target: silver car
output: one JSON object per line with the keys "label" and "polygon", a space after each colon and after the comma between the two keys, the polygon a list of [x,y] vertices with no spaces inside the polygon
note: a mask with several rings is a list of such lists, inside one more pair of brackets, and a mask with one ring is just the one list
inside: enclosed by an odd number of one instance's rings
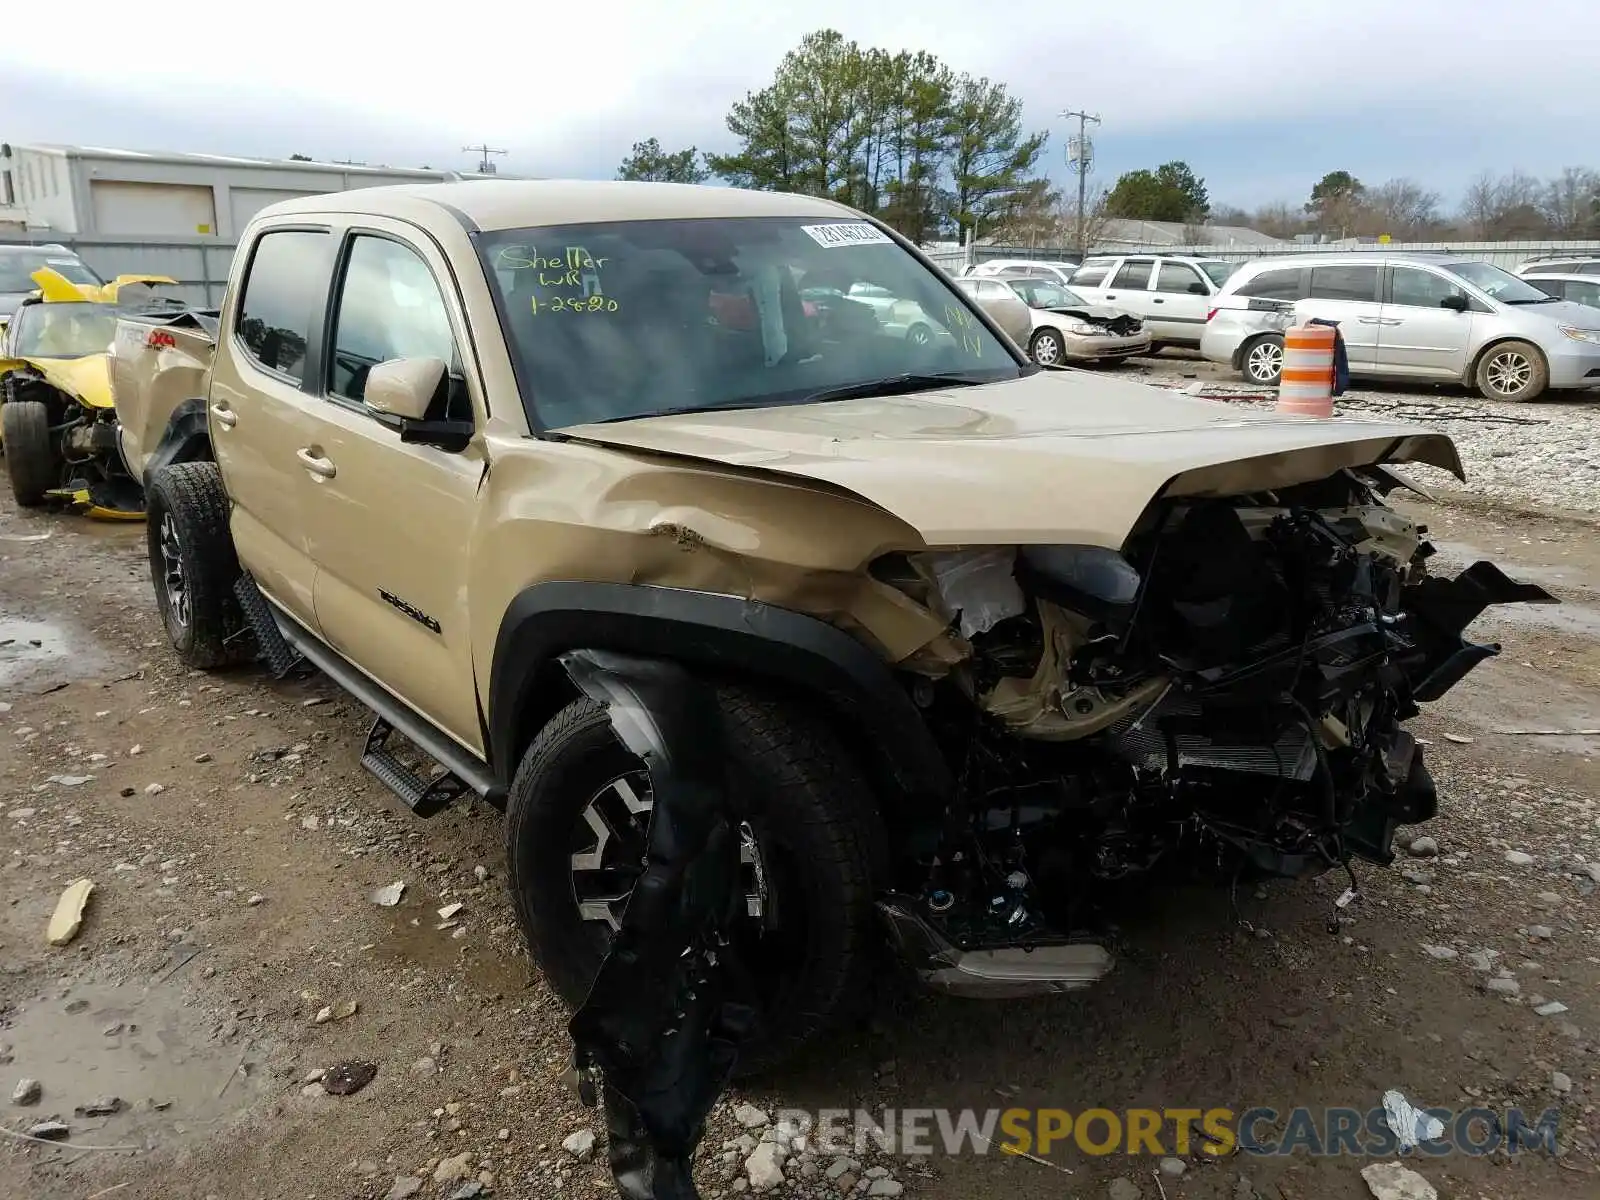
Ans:
{"label": "silver car", "polygon": [[1541,290],[1555,297],[1600,309],[1600,274],[1548,273],[1541,271],[1529,271],[1521,277]]}
{"label": "silver car", "polygon": [[102,285],[106,282],[67,247],[56,244],[42,245],[0,245],[0,328],[4,326],[24,298],[38,290],[38,284],[31,276],[42,267],[47,267],[57,272],[73,283]]}
{"label": "silver car", "polygon": [[1282,367],[1284,328],[1316,318],[1337,322],[1346,346],[1352,376],[1459,382],[1494,400],[1532,400],[1548,389],[1600,388],[1600,310],[1562,300],[1492,264],[1445,254],[1396,254],[1336,252],[1260,259],[1241,266],[1213,298],[1199,347],[1207,360],[1230,364],[1254,384],[1275,385]]}

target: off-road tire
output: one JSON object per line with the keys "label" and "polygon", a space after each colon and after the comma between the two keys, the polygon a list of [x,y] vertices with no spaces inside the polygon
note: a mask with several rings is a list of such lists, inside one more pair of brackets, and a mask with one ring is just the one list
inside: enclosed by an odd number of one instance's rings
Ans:
{"label": "off-road tire", "polygon": [[[883,840],[874,797],[840,740],[820,720],[755,691],[732,685],[718,689],[734,785],[749,803],[749,818],[764,855],[781,846],[787,863],[802,864],[779,903],[803,906],[806,925],[805,954],[789,988],[763,1016],[759,1031],[742,1047],[735,1074],[744,1079],[780,1066],[818,1035],[856,1014],[869,996],[873,963],[882,946],[873,905],[874,863],[881,859]],[[605,710],[586,698],[573,701],[548,723],[525,752],[509,792],[505,826],[510,883],[515,907],[532,956],[555,991],[570,1008],[582,1003],[599,967],[602,953],[578,912],[569,866],[573,831],[590,799],[606,782],[642,765],[615,737]]]}
{"label": "off-road tire", "polygon": [[19,507],[37,507],[43,503],[47,492],[60,484],[60,466],[50,439],[48,405],[37,400],[12,400],[0,406],[0,440],[4,446],[6,466],[12,493]]}
{"label": "off-road tire", "polygon": [[[1493,345],[1480,356],[1474,374],[1474,382],[1479,393],[1488,400],[1506,402],[1527,402],[1537,398],[1548,388],[1549,374],[1548,365],[1541,351],[1530,343],[1519,341],[1508,341]],[[1511,391],[1504,390],[1505,367],[1512,361],[1521,362],[1526,381],[1519,389]]]}
{"label": "off-road tire", "polygon": [[1280,383],[1284,359],[1284,341],[1281,335],[1273,334],[1253,339],[1240,352],[1240,373],[1247,382],[1260,386],[1276,387]]}
{"label": "off-road tire", "polygon": [[[147,548],[158,609],[170,641],[182,661],[192,669],[211,670],[243,661],[253,647],[253,638],[238,635],[245,623],[232,589],[241,571],[228,527],[229,504],[217,466],[210,462],[190,462],[160,467],[150,475],[146,488]],[[180,618],[167,584],[162,538],[169,517],[177,535],[177,557],[183,571],[183,585],[188,589],[187,620]]]}

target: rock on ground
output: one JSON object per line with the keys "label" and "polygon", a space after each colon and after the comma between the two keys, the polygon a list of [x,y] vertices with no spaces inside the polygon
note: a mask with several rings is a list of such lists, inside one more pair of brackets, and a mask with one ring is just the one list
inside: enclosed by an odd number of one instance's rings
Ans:
{"label": "rock on ground", "polygon": [[595,1144],[595,1135],[590,1129],[581,1129],[569,1135],[562,1142],[563,1149],[573,1156],[581,1161],[587,1161],[593,1152]]}
{"label": "rock on ground", "polygon": [[1427,1180],[1416,1172],[1398,1163],[1375,1163],[1363,1168],[1361,1174],[1375,1200],[1438,1200],[1438,1192]]}

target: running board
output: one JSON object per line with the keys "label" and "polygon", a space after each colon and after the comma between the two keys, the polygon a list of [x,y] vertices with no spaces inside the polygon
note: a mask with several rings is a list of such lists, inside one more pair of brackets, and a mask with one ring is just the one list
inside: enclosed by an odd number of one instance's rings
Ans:
{"label": "running board", "polygon": [[[423,718],[401,702],[290,617],[261,598],[282,639],[301,656],[376,715],[361,764],[392,790],[420,817],[431,816],[456,796],[471,792],[493,803],[502,799],[497,783],[485,764],[473,758]],[[446,768],[446,775],[432,781],[421,779],[394,758],[385,745],[391,733],[401,734],[429,758]]]}
{"label": "running board", "polygon": [[447,769],[437,777],[427,778],[418,775],[393,755],[387,748],[388,737],[396,730],[382,715],[375,717],[367,738],[360,764],[393,792],[417,817],[428,818],[443,810],[451,801],[469,792],[468,785]]}
{"label": "running board", "polygon": [[255,636],[259,658],[274,679],[282,680],[303,664],[306,660],[284,637],[266,599],[250,574],[246,572],[241,574],[234,584],[234,593],[249,628]]}

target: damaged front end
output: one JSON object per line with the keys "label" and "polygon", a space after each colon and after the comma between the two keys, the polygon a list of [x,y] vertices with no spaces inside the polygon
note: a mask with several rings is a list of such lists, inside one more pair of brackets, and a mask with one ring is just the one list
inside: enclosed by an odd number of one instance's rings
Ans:
{"label": "damaged front end", "polygon": [[933,988],[972,995],[1047,993],[1088,984],[1111,964],[1089,933],[1096,905],[1118,882],[1162,871],[1233,882],[1245,873],[1307,878],[1359,858],[1388,864],[1394,828],[1434,816],[1436,793],[1420,747],[1402,724],[1500,648],[1466,640],[1465,627],[1490,604],[1556,602],[1542,587],[1516,583],[1483,561],[1450,580],[1427,577],[1427,532],[1384,502],[1397,477],[1375,468],[1255,496],[1158,500],[1119,552],[1094,546],[1021,546],[889,556],[875,563],[874,575],[952,621],[951,649],[914,662],[913,696],[951,755],[960,787],[934,850],[919,856],[881,906],[897,943]]}

